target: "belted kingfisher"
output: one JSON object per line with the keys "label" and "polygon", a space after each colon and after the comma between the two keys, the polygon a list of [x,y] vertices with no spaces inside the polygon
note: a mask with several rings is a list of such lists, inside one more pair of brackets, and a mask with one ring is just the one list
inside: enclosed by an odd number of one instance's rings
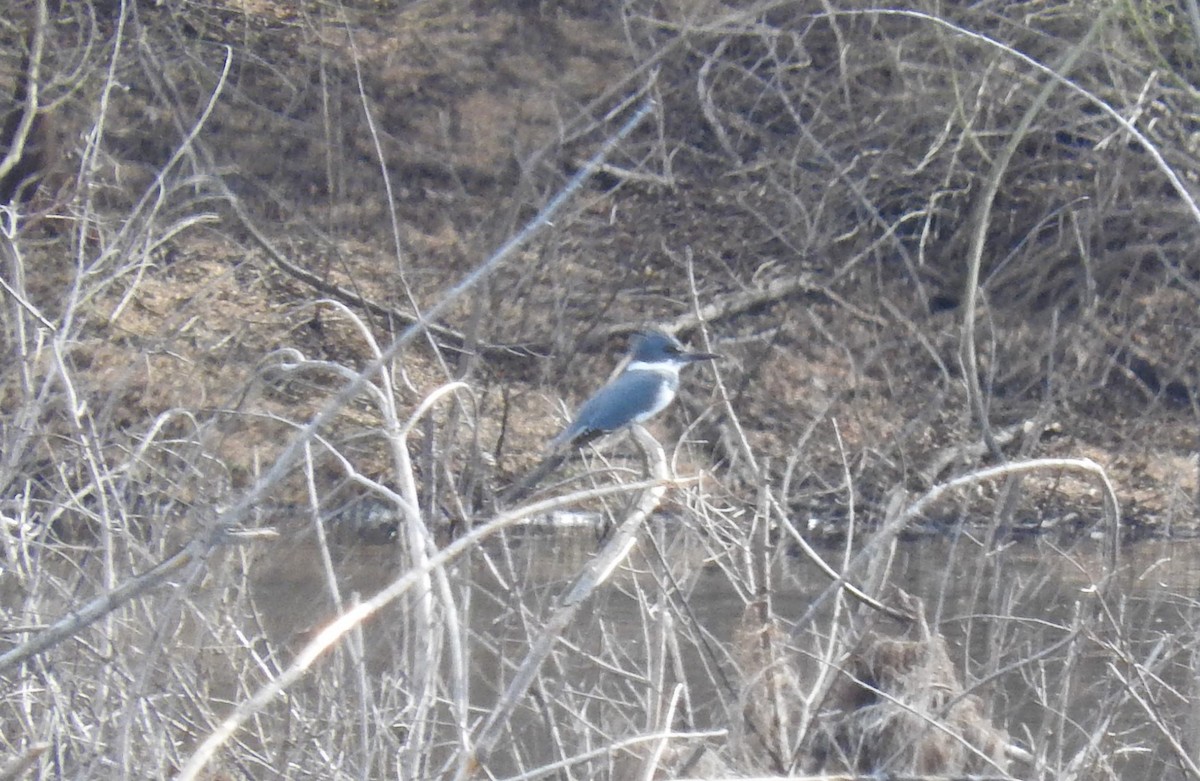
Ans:
{"label": "belted kingfisher", "polygon": [[650,330],[639,333],[632,346],[628,364],[618,376],[600,389],[580,407],[572,423],[550,442],[554,450],[566,444],[582,446],[601,436],[647,420],[665,409],[675,397],[679,384],[679,370],[691,363],[719,358],[716,354],[687,352],[675,338],[661,331]]}
{"label": "belted kingfisher", "polygon": [[633,343],[628,362],[621,373],[601,388],[582,405],[571,423],[549,443],[549,453],[538,466],[500,497],[501,504],[510,504],[524,497],[565,460],[571,447],[581,447],[602,436],[645,421],[662,411],[672,402],[678,389],[680,369],[689,364],[719,358],[716,354],[687,352],[675,338],[661,331],[649,330],[639,334]]}

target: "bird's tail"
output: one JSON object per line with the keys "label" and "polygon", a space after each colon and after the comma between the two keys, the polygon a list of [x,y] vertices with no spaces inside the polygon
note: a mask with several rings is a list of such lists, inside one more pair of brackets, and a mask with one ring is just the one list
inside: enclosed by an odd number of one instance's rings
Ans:
{"label": "bird's tail", "polygon": [[570,451],[562,448],[554,448],[536,467],[502,493],[497,500],[497,504],[503,507],[511,507],[529,495],[544,479],[558,468],[566,459]]}

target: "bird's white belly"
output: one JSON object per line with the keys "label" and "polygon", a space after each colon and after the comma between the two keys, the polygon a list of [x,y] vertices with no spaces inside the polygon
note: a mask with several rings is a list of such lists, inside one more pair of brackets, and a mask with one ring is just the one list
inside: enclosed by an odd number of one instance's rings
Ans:
{"label": "bird's white belly", "polygon": [[675,396],[675,390],[670,387],[669,384],[664,382],[660,386],[658,393],[651,406],[642,412],[635,416],[634,420],[639,423],[643,422],[656,415],[668,406],[672,401]]}

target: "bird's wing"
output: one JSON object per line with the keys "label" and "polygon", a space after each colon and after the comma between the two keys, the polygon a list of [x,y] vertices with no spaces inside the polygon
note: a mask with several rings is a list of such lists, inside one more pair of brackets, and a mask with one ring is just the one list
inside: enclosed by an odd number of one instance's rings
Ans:
{"label": "bird's wing", "polygon": [[596,437],[616,430],[636,420],[640,421],[661,410],[670,399],[669,394],[665,400],[660,399],[660,390],[664,387],[663,378],[654,372],[627,371],[602,388],[582,405],[572,423],[561,436],[561,440],[578,444],[582,444]]}

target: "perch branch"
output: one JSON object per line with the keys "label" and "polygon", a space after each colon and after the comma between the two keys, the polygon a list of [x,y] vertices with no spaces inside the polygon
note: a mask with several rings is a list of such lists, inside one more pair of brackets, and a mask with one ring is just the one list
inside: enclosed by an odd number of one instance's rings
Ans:
{"label": "perch branch", "polygon": [[477,734],[474,754],[467,766],[468,775],[475,775],[497,741],[508,718],[531,686],[541,666],[564,630],[571,624],[581,607],[626,558],[633,548],[644,521],[659,505],[668,487],[669,475],[666,457],[660,444],[640,426],[634,425],[631,431],[647,455],[654,480],[641,496],[633,510],[617,529],[609,541],[584,569],[544,626],[500,699]]}

